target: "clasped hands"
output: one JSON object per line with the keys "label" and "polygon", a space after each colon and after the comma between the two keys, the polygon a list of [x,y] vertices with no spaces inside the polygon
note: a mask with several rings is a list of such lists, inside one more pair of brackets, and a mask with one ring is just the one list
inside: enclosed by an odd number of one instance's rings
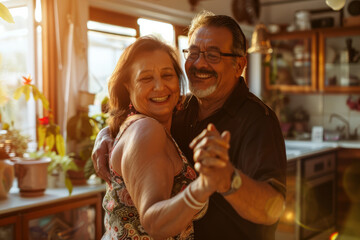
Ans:
{"label": "clasped hands", "polygon": [[200,177],[204,177],[205,184],[209,185],[209,187],[215,188],[217,192],[225,192],[230,189],[231,181],[231,176],[234,170],[234,168],[229,159],[228,150],[230,147],[230,134],[227,130],[220,134],[213,124],[210,123],[198,136],[193,139],[189,146],[193,151],[193,157],[195,164],[195,170],[200,173]]}
{"label": "clasped hands", "polygon": [[[189,146],[194,152],[193,158],[195,163],[195,170],[199,172],[200,176],[204,178],[205,184],[219,192],[226,192],[230,187],[230,181],[234,168],[229,160],[228,150],[230,147],[229,140],[230,142],[230,134],[227,130],[220,134],[213,124],[209,124],[207,128],[202,131],[198,136],[193,139]],[[93,164],[97,175],[103,179],[109,184],[111,178],[109,170],[108,157],[113,145],[114,139],[110,136],[110,132],[108,126],[100,131],[96,139],[92,155]]]}

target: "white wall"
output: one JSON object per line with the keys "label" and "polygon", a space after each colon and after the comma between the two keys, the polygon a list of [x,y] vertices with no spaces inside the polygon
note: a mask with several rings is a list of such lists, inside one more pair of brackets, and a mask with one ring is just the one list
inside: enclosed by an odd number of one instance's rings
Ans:
{"label": "white wall", "polygon": [[261,13],[260,18],[261,21],[267,24],[283,24],[288,25],[294,21],[295,12],[301,10],[309,10],[307,11],[318,9],[331,9],[326,5],[325,0],[302,1],[301,0],[297,1],[293,1],[293,3],[289,3],[270,5],[266,5],[266,1],[262,1],[264,4],[261,9]]}

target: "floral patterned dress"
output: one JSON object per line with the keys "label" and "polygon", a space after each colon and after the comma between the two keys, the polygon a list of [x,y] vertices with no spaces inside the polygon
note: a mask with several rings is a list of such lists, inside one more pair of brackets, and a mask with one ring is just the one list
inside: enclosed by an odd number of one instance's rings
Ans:
{"label": "floral patterned dress", "polygon": [[[107,185],[107,190],[103,200],[103,207],[105,210],[105,221],[106,232],[102,238],[104,240],[110,239],[143,240],[148,240],[152,239],[145,231],[140,222],[139,214],[128,192],[122,177],[112,169],[110,165],[110,172],[112,177],[111,181],[111,185]],[[182,170],[174,177],[174,180],[171,194],[171,198],[182,191],[196,178],[196,174],[193,168],[189,164],[187,160],[170,134],[165,130],[168,136],[174,143],[183,162]],[[170,240],[194,240],[193,225],[191,222],[188,227],[179,234],[173,237],[167,238]],[[201,218],[206,213],[207,205],[194,216],[194,220]],[[115,140],[114,147],[126,129],[134,122],[139,119],[137,119],[129,123],[129,124],[123,131],[119,133]]]}

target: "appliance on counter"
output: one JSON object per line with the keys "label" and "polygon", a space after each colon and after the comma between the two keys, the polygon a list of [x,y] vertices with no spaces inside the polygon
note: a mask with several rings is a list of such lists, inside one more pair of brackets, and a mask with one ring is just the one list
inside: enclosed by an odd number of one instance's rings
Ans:
{"label": "appliance on counter", "polygon": [[287,191],[285,211],[280,219],[276,234],[276,240],[285,240],[329,239],[329,236],[334,232],[335,222],[336,186],[336,153],[333,151],[326,151],[288,162],[287,175]]}

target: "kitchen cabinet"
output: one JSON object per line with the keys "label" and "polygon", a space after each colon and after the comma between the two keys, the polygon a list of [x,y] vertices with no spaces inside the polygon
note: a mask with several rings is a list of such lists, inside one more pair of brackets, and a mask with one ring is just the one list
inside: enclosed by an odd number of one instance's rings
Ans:
{"label": "kitchen cabinet", "polygon": [[265,63],[265,86],[267,90],[278,90],[289,93],[311,93],[318,92],[341,93],[360,93],[360,27],[353,27],[351,28],[337,28],[321,29],[271,34],[270,39],[273,49],[270,60]]}
{"label": "kitchen cabinet", "polygon": [[[337,163],[336,152],[337,148],[324,148],[316,150],[310,148],[302,154],[295,157],[291,157],[295,149],[287,146],[287,155],[288,157],[286,183],[287,191],[285,209],[279,221],[276,233],[276,239],[281,240],[301,240],[310,239],[314,237],[318,239],[329,239],[329,236],[335,231],[336,205],[335,201],[336,197],[336,161]],[[300,147],[297,149],[304,149],[304,147]]]}
{"label": "kitchen cabinet", "polygon": [[103,214],[101,205],[103,194],[105,190],[103,186],[91,187],[85,186],[83,187],[75,187],[71,197],[66,193],[66,189],[47,189],[44,196],[33,198],[23,198],[16,192],[10,193],[8,199],[0,201],[0,239],[29,240],[54,239],[60,240],[63,239],[74,239],[91,240],[100,239],[103,233],[102,225]]}
{"label": "kitchen cabinet", "polygon": [[360,93],[360,27],[354,28],[346,28],[334,30],[328,29],[319,32],[319,89],[323,92],[335,92],[356,93]]}
{"label": "kitchen cabinet", "polygon": [[342,148],[338,150],[337,181],[337,189],[338,187],[336,203],[337,207],[336,216],[336,227],[339,231],[345,235],[354,236],[360,236],[360,228],[359,230],[360,222],[360,149],[352,149]]}
{"label": "kitchen cabinet", "polygon": [[300,32],[296,32],[275,34],[270,37],[273,50],[270,61],[265,64],[265,85],[268,90],[280,90],[284,92],[315,92],[317,84],[316,72],[317,66],[317,60],[316,47],[317,35],[315,31],[306,31]]}
{"label": "kitchen cabinet", "polygon": [[0,239],[6,239],[10,240],[21,239],[20,235],[21,233],[21,229],[19,224],[16,224],[16,222],[20,222],[20,220],[19,216],[12,216],[8,217],[2,218],[0,220]]}

